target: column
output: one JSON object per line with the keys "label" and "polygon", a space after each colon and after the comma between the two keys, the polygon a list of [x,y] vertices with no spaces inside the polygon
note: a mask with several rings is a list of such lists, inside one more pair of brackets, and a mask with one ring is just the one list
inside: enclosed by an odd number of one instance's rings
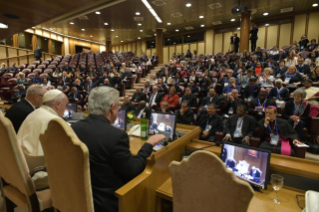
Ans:
{"label": "column", "polygon": [[159,58],[158,63],[159,64],[163,64],[163,29],[156,29],[156,42],[155,40],[156,48],[156,53]]}
{"label": "column", "polygon": [[19,41],[18,34],[19,33],[13,35],[13,46],[17,48],[19,48]]}
{"label": "column", "polygon": [[37,35],[32,35],[32,46],[33,52],[37,47]]}
{"label": "column", "polygon": [[111,52],[112,51],[111,42],[112,41],[106,41],[106,52]]}
{"label": "column", "polygon": [[240,44],[239,53],[241,53],[245,50],[250,51],[249,47],[249,43],[250,21],[251,11],[248,11],[244,13],[241,13],[240,34]]}

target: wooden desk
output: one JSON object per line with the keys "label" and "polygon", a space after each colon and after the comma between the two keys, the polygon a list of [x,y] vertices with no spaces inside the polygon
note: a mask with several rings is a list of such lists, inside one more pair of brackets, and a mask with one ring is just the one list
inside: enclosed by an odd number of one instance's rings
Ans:
{"label": "wooden desk", "polygon": [[[260,192],[255,192],[255,194],[249,205],[248,212],[271,212],[269,211],[277,212],[275,211],[282,212],[289,212],[296,211],[300,212],[301,210],[297,204],[296,195],[304,195],[304,193],[298,192],[283,188],[278,192],[278,196],[281,200],[281,205],[274,204],[272,198],[275,197],[275,193],[270,184],[267,190],[263,190]],[[161,205],[162,199],[165,199],[171,201],[173,200],[173,196],[172,183],[171,178],[167,179],[157,190],[158,200],[158,204],[157,206],[158,212],[162,211]],[[305,207],[305,201],[304,197],[299,197],[299,203],[301,207]]]}

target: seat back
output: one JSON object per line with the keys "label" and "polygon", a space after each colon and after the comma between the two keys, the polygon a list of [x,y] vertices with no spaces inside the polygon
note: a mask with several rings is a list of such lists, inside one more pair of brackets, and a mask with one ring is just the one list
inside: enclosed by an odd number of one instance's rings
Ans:
{"label": "seat back", "polygon": [[54,207],[61,211],[94,212],[90,176],[89,157],[89,153],[85,144],[81,142],[68,124],[64,120],[57,118],[50,121],[47,129],[44,133],[40,135],[40,139],[44,153],[49,179],[49,184],[51,191],[53,208]]}
{"label": "seat back", "polygon": [[26,161],[21,148],[19,147],[15,131],[10,120],[4,117],[4,115],[0,112],[0,132],[1,136],[0,149],[0,174],[1,178],[5,180],[9,184],[18,189],[23,194],[28,197],[35,193],[35,188],[32,180],[29,174],[29,169],[27,165]]}
{"label": "seat back", "polygon": [[181,162],[172,161],[169,167],[172,179],[173,195],[174,193],[173,202],[174,212],[191,212],[196,211],[207,212],[216,211],[239,212],[247,211],[250,202],[254,194],[254,191],[248,183],[238,179],[235,176],[231,171],[227,170],[221,159],[211,152],[205,151],[196,151],[187,159],[185,159]]}

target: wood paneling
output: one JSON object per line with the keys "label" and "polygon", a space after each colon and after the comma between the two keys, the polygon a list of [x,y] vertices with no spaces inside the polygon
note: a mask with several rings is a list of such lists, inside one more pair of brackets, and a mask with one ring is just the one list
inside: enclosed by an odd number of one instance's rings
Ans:
{"label": "wood paneling", "polygon": [[[231,32],[226,32],[228,33],[223,33],[224,40],[223,47],[223,51],[222,51],[224,54],[228,52],[230,49],[230,38],[233,33]],[[240,35],[239,33],[238,35]]]}
{"label": "wood paneling", "polygon": [[151,55],[151,49],[147,49],[146,52],[146,54],[147,56]]}
{"label": "wood paneling", "polygon": [[197,56],[199,56],[201,54],[205,54],[205,48],[204,50],[205,46],[205,44],[203,41],[202,43],[198,43]]}
{"label": "wood paneling", "polygon": [[269,26],[267,32],[267,42],[266,49],[268,49],[276,45],[277,45],[277,40],[278,26],[276,25],[274,26]]}
{"label": "wood paneling", "polygon": [[131,47],[132,50],[131,51],[136,54],[137,53],[136,50],[136,43],[132,43],[132,49]]}
{"label": "wood paneling", "polygon": [[212,28],[211,30],[207,30],[205,36],[206,36],[205,39],[205,53],[206,55],[212,53],[213,53],[213,43],[214,35],[214,31]]}
{"label": "wood paneling", "polygon": [[7,58],[6,48],[1,46],[0,47],[0,59],[5,58]]}
{"label": "wood paneling", "polygon": [[166,64],[167,64],[170,58],[169,57],[168,51],[168,47],[164,47],[163,50],[163,55],[164,59],[163,57],[163,63]]}
{"label": "wood paneling", "polygon": [[310,13],[309,17],[308,32],[307,36],[310,42],[311,39],[316,39],[317,43],[319,39],[319,29],[318,24],[319,16],[319,12],[315,12],[317,13]]}
{"label": "wood paneling", "polygon": [[141,41],[141,52],[145,52],[146,50],[146,42],[145,41]]}
{"label": "wood paneling", "polygon": [[280,29],[279,46],[280,48],[284,46],[286,46],[290,45],[291,26],[292,24],[290,23],[286,23],[288,24],[282,24],[280,25]]}
{"label": "wood paneling", "polygon": [[124,46],[124,52],[128,52],[128,48],[126,43]]}
{"label": "wood paneling", "polygon": [[169,58],[170,60],[172,56],[175,52],[177,54],[175,46],[170,46],[169,49]]}
{"label": "wood paneling", "polygon": [[182,49],[182,45],[176,45],[176,55],[178,53],[182,53],[183,52]]}
{"label": "wood paneling", "polygon": [[19,60],[19,64],[28,64],[28,60],[26,56],[22,57],[20,57]]}
{"label": "wood paneling", "polygon": [[190,50],[192,54],[195,49],[197,52],[197,43],[193,43],[191,44],[190,45]]}
{"label": "wood paneling", "polygon": [[53,33],[51,33],[51,38],[55,40],[57,40],[57,35]]}
{"label": "wood paneling", "polygon": [[13,57],[18,56],[17,53],[17,49],[8,48],[8,57]]}
{"label": "wood paneling", "polygon": [[13,46],[17,48],[19,48],[19,39],[18,34],[14,34],[13,37]]}
{"label": "wood paneling", "polygon": [[18,50],[19,54],[19,56],[22,56],[27,54],[27,51],[22,50]]}
{"label": "wood paneling", "polygon": [[259,27],[258,34],[258,41],[257,39],[256,47],[258,47],[265,48],[265,44],[264,46],[265,40],[265,27]]}
{"label": "wood paneling", "polygon": [[298,42],[300,40],[301,36],[305,34],[306,22],[306,14],[301,14],[303,15],[299,15],[295,16],[294,28],[293,41],[297,41]]}
{"label": "wood paneling", "polygon": [[137,42],[136,48],[137,46],[136,53],[137,55],[141,55],[142,52],[141,47],[141,42]]}
{"label": "wood paneling", "polygon": [[131,43],[127,44],[127,47],[128,45],[127,50],[128,52],[132,51],[132,47],[131,49],[132,45]]}
{"label": "wood paneling", "polygon": [[220,52],[222,52],[222,42],[223,34],[219,33],[221,34],[215,34],[215,39],[214,43],[215,43],[214,49],[214,53],[215,55]]}

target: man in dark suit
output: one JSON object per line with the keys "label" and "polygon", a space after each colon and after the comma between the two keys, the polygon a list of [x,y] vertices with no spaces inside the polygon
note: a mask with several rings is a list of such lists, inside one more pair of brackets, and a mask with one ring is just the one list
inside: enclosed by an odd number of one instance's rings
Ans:
{"label": "man in dark suit", "polygon": [[146,159],[151,155],[153,146],[166,137],[163,135],[155,135],[149,138],[135,157],[130,153],[130,145],[129,138],[125,131],[115,128],[112,124],[116,120],[118,115],[119,93],[116,89],[104,86],[92,90],[89,97],[90,107],[89,106],[90,114],[87,118],[72,125],[73,130],[77,136],[88,148],[90,155],[90,169],[91,181],[95,211],[112,212],[119,211],[118,204],[118,200],[114,192],[144,171],[146,164]]}
{"label": "man in dark suit", "polygon": [[239,53],[238,52],[239,47],[240,39],[237,35],[237,33],[234,33],[233,41],[234,47],[234,48],[235,53]]}
{"label": "man in dark suit", "polygon": [[19,84],[21,85],[18,85],[18,91],[15,92],[13,96],[10,100],[9,102],[12,104],[13,103],[19,102],[23,99],[24,99],[26,95],[26,91],[23,84]]}
{"label": "man in dark suit", "polygon": [[102,82],[104,83],[100,85],[102,86],[106,86],[113,87],[113,86],[110,82],[108,78],[105,78],[104,82]]}
{"label": "man in dark suit", "polygon": [[191,107],[197,107],[197,98],[193,95],[191,90],[190,87],[187,87],[185,90],[185,94],[182,98],[182,102],[187,101],[190,108]]}
{"label": "man in dark suit", "polygon": [[11,67],[8,68],[6,73],[10,73],[14,74],[19,72],[19,70],[16,66],[16,64],[17,63],[13,62]]}
{"label": "man in dark suit", "polygon": [[158,63],[158,59],[159,59],[156,53],[154,53],[154,56],[153,54],[151,61],[153,65],[154,63],[155,67]]}
{"label": "man in dark suit", "polygon": [[189,84],[189,86],[191,90],[192,94],[199,94],[199,90],[197,86],[196,87],[194,81],[190,81]]}
{"label": "man in dark suit", "polygon": [[248,103],[253,99],[257,97],[259,93],[261,88],[260,89],[260,85],[256,85],[256,79],[257,78],[253,77],[249,79],[249,85],[244,88],[244,92],[243,94],[244,100],[247,104]]}
{"label": "man in dark suit", "polygon": [[254,52],[256,48],[256,43],[258,39],[257,32],[258,34],[258,27],[257,29],[256,25],[253,25],[252,29],[250,31],[251,36],[250,34],[251,46],[251,52]]}
{"label": "man in dark suit", "polygon": [[78,103],[82,101],[82,97],[80,93],[79,94],[76,87],[72,87],[71,90],[71,92],[68,96],[69,101],[71,102]]}
{"label": "man in dark suit", "polygon": [[95,85],[90,77],[87,77],[86,79],[85,88],[84,88],[87,92],[95,87]]}
{"label": "man in dark suit", "polygon": [[169,103],[167,101],[163,101],[162,103],[161,101],[161,107],[156,109],[155,111],[158,112],[169,114],[175,114],[170,110],[169,109]]}
{"label": "man in dark suit", "polygon": [[62,72],[62,77],[61,78],[64,84],[65,83],[71,83],[71,77],[70,79],[67,75],[67,72],[65,71]]}
{"label": "man in dark suit", "polygon": [[314,73],[312,73],[309,65],[304,64],[304,58],[300,57],[299,59],[298,57],[298,65],[296,65],[296,67],[298,71],[303,77],[304,78],[308,77],[309,75],[309,77]]}
{"label": "man in dark suit", "polygon": [[181,105],[181,109],[176,112],[176,123],[185,124],[189,125],[192,124],[194,116],[194,112],[189,108],[189,103],[187,101],[183,101]]}
{"label": "man in dark suit", "polygon": [[210,105],[210,104],[214,104],[216,108],[220,108],[221,104],[221,98],[218,96],[217,96],[214,88],[210,88],[209,91],[209,97],[205,97],[202,101],[200,107],[204,107]]}
{"label": "man in dark suit", "polygon": [[312,44],[308,45],[307,50],[311,52],[317,48],[318,46],[318,44],[316,44],[316,39],[312,39],[311,42],[311,43]]}
{"label": "man in dark suit", "polygon": [[260,183],[261,173],[259,170],[257,170],[255,166],[253,166],[250,172],[250,176],[254,177],[253,178],[252,181],[254,181],[258,183],[259,181]]}
{"label": "man in dark suit", "polygon": [[141,118],[143,117],[143,113],[145,113],[147,119],[149,119],[151,115],[151,109],[150,107],[146,107],[146,102],[144,101],[140,101],[137,106],[136,111],[135,109],[135,114],[137,118]]}
{"label": "man in dark suit", "polygon": [[152,94],[150,94],[149,99],[149,107],[151,107],[155,105],[159,105],[163,98],[162,93],[161,95],[158,91],[158,87],[157,86],[153,86],[152,89]]}
{"label": "man in dark suit", "polygon": [[112,83],[114,87],[115,88],[119,91],[120,91],[121,83],[121,77],[120,79],[119,75],[117,71],[114,76],[111,80]]}
{"label": "man in dark suit", "polygon": [[215,142],[215,133],[219,131],[223,131],[223,122],[222,117],[215,113],[215,108],[214,104],[210,104],[207,108],[208,114],[207,116],[201,116],[203,117],[199,120],[198,125],[201,129],[202,131],[201,136],[200,134],[201,139],[206,140],[210,142]]}
{"label": "man in dark suit", "polygon": [[34,56],[36,59],[36,60],[41,62],[42,55],[42,51],[40,47],[36,48],[34,52]]}
{"label": "man in dark suit", "polygon": [[131,103],[134,105],[136,105],[141,101],[147,101],[147,99],[146,94],[142,92],[140,87],[138,87],[137,86],[136,91],[133,95],[131,99]]}
{"label": "man in dark suit", "polygon": [[125,70],[125,71],[122,75],[121,80],[122,78],[123,83],[125,83],[126,87],[127,89],[130,81],[130,78],[132,78],[132,74],[130,70],[131,69],[127,67]]}
{"label": "man in dark suit", "polygon": [[278,54],[274,56],[274,60],[277,61],[278,64],[280,61],[285,59],[286,57],[286,56],[283,49],[279,49],[279,54]]}
{"label": "man in dark suit", "polygon": [[232,141],[239,144],[249,145],[251,136],[253,136],[255,129],[256,120],[251,116],[245,114],[246,110],[245,106],[244,105],[240,105],[238,106],[237,107],[236,114],[232,115],[227,121],[225,126],[224,131],[226,135],[223,140],[228,141]]}
{"label": "man in dark suit", "polygon": [[65,66],[63,66],[61,71],[65,71],[73,73],[72,72],[72,68],[70,67],[69,66],[68,62],[65,62]]}
{"label": "man in dark suit", "polygon": [[130,104],[130,100],[129,96],[125,96],[124,98],[124,102],[121,106],[121,109],[125,110],[127,112],[134,111],[136,110],[135,106],[131,103]]}
{"label": "man in dark suit", "polygon": [[256,108],[263,108],[263,110],[269,106],[273,106],[277,107],[276,105],[276,101],[272,99],[268,99],[267,97],[268,95],[268,91],[265,89],[261,89],[258,96],[250,101],[248,110],[249,114],[250,115],[255,117],[256,119],[260,119],[263,114],[261,111],[257,111]]}
{"label": "man in dark suit", "polygon": [[16,132],[17,134],[21,125],[27,116],[37,108],[41,106],[43,101],[43,96],[46,91],[46,89],[40,85],[33,85],[29,87],[27,91],[26,98],[21,100],[20,102],[13,104],[9,110],[7,111],[5,116],[11,121]]}
{"label": "man in dark suit", "polygon": [[232,93],[228,95],[228,100],[225,106],[225,108],[228,108],[228,114],[232,115],[237,109],[237,106],[243,104],[244,104],[244,100],[243,100],[239,98],[238,97],[238,90],[235,89],[230,92]]}
{"label": "man in dark suit", "polygon": [[285,62],[286,61],[282,60],[280,62],[279,60],[279,65],[275,70],[274,68],[273,76],[277,78],[278,78],[282,77],[280,76],[286,73],[288,69],[288,68],[289,67],[285,66]]}
{"label": "man in dark suit", "polygon": [[211,60],[208,60],[208,62],[206,66],[206,70],[212,71],[214,68],[214,63],[213,65]]}

